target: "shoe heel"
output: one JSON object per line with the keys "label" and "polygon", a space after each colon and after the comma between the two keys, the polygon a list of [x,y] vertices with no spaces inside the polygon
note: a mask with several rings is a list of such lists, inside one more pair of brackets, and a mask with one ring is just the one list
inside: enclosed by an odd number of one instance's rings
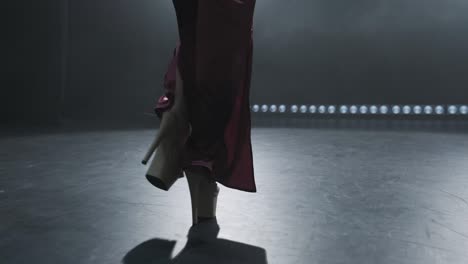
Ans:
{"label": "shoe heel", "polygon": [[196,225],[198,222],[198,200],[200,188],[200,183],[203,176],[199,173],[195,171],[191,170],[190,170],[185,171],[185,172],[188,183],[191,198],[192,218],[192,225]]}

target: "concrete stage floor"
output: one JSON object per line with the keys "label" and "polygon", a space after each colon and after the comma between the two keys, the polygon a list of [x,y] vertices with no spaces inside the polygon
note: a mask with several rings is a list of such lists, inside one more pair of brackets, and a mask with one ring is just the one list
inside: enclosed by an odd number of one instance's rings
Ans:
{"label": "concrete stage floor", "polygon": [[147,168],[139,163],[156,131],[152,129],[130,130],[61,130],[37,133],[4,133],[0,139],[0,264],[36,263],[59,264],[122,263],[128,264],[159,263],[268,263],[272,264],[349,263],[364,264],[395,263],[468,263],[468,132],[464,131],[422,129],[381,129],[322,126],[313,128],[254,128],[252,133],[255,169],[258,193],[245,193],[221,187],[218,211],[219,234],[216,239],[203,243],[188,242],[187,237],[191,222],[189,194],[186,179],[180,179],[168,193],[149,185],[144,176]]}

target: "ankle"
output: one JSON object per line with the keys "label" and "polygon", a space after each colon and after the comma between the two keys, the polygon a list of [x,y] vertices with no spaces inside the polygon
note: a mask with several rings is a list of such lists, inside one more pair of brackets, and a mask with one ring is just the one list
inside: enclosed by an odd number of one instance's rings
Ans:
{"label": "ankle", "polygon": [[207,217],[198,216],[197,219],[197,223],[200,223],[209,221],[213,220],[217,220],[216,217],[217,216]]}

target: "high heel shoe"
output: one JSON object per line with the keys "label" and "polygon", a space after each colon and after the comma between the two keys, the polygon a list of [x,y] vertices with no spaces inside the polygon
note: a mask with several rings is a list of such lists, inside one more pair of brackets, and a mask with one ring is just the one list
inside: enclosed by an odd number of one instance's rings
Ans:
{"label": "high heel shoe", "polygon": [[202,219],[216,219],[217,197],[219,193],[219,188],[214,180],[210,178],[209,172],[206,168],[197,166],[193,166],[185,170],[186,177],[188,182],[191,199],[192,215],[192,224],[195,225],[201,222]]}
{"label": "high heel shoe", "polygon": [[142,161],[145,165],[156,150],[156,153],[146,174],[147,180],[156,187],[167,191],[182,174],[184,147],[187,140],[191,132],[191,128],[188,119],[187,111],[184,99],[183,83],[177,68],[177,77],[174,98],[174,103],[170,110],[163,113],[159,131]]}
{"label": "high heel shoe", "polygon": [[183,118],[179,116],[177,112],[164,112],[160,130],[160,134],[155,140],[154,144],[157,149],[146,175],[147,180],[156,187],[166,191],[168,191],[170,188],[180,176],[182,174],[184,145],[186,139],[189,133],[189,128],[185,124]]}

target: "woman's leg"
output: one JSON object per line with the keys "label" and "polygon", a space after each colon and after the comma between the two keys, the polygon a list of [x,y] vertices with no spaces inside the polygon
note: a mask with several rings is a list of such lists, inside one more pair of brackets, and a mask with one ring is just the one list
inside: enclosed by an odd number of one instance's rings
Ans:
{"label": "woman's leg", "polygon": [[[184,154],[185,172],[190,190],[193,226],[203,220],[215,218],[216,214],[217,196],[219,192],[219,188],[214,179],[210,170],[203,166],[195,166],[190,164],[195,157],[193,151],[187,151]],[[176,91],[183,91],[184,88],[182,77],[178,67],[176,67]],[[185,104],[184,100],[179,100],[175,99],[174,108],[177,108],[179,104]],[[191,134],[194,131],[190,131]]]}
{"label": "woman's leg", "polygon": [[198,211],[198,223],[203,219],[208,219],[215,218],[216,216],[217,197],[219,192],[219,188],[215,180],[211,176],[209,170],[208,172],[206,168],[202,168],[205,170],[205,176],[201,182],[200,186],[200,190],[198,198],[198,205],[197,203]]}
{"label": "woman's leg", "polygon": [[193,226],[194,225],[204,220],[216,218],[217,197],[219,192],[219,188],[214,180],[211,176],[211,172],[206,168],[202,166],[190,166],[185,169],[185,174],[187,178],[188,183],[191,197],[192,217]]}
{"label": "woman's leg", "polygon": [[[217,161],[213,169],[218,177],[228,177],[228,154],[226,142],[226,128],[233,115],[234,105],[239,105],[238,96],[245,81],[242,77],[246,71],[242,64],[249,41],[254,0],[240,2],[213,0],[173,0],[176,11],[181,45],[177,64],[184,83],[184,92],[188,118],[191,125],[191,133],[186,144],[186,161],[203,160]],[[185,170],[191,194],[193,223],[198,223],[198,217],[215,217],[218,188],[211,171],[203,167],[191,166]],[[240,127],[235,129],[228,136],[235,134]],[[232,152],[230,159],[235,159]],[[229,141],[233,144],[238,141]]]}

